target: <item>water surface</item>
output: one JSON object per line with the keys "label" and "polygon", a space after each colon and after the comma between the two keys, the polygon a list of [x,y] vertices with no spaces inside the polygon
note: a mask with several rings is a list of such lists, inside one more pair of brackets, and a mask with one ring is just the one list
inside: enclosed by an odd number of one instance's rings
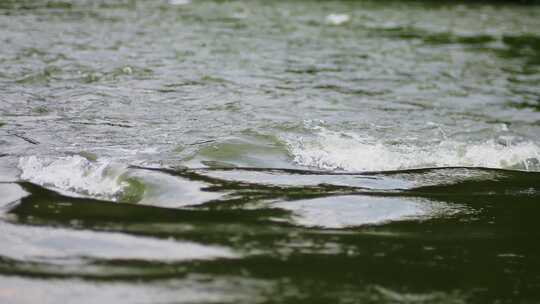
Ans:
{"label": "water surface", "polygon": [[312,1],[22,1],[0,0],[0,301],[8,303],[57,303],[61,301],[89,303],[404,303],[537,302],[540,298],[540,252],[537,216],[540,212],[540,6],[482,2]]}

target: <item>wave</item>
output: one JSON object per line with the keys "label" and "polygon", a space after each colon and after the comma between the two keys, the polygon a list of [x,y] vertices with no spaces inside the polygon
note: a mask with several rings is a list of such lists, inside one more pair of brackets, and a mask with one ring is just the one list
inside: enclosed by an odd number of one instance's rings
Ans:
{"label": "wave", "polygon": [[8,208],[12,203],[16,202],[25,197],[29,195],[29,193],[25,191],[22,187],[16,184],[12,183],[0,183],[0,193],[2,194],[0,197],[0,219],[2,216],[2,210]]}
{"label": "wave", "polygon": [[23,157],[19,159],[18,167],[21,171],[20,178],[37,184],[63,191],[112,200],[118,200],[120,196],[130,185],[129,181],[122,179],[123,174],[127,172],[127,166],[115,163],[109,160],[100,160],[92,161],[77,155],[72,156],[62,157],[52,159],[33,156]]}
{"label": "wave", "polygon": [[34,183],[63,193],[70,196],[83,196],[119,202],[136,203],[166,207],[177,207],[197,204],[219,198],[222,194],[202,191],[206,184],[198,181],[189,181],[180,177],[149,170],[143,171],[135,169],[126,164],[121,163],[108,159],[102,159],[90,160],[78,155],[64,157],[50,158],[32,156],[19,158],[18,166],[21,171],[20,179]]}
{"label": "wave", "polygon": [[447,140],[443,141],[436,145],[421,147],[417,145],[403,144],[392,145],[367,137],[362,137],[354,133],[332,131],[322,127],[314,127],[314,135],[286,139],[289,150],[295,163],[299,165],[327,170],[370,171],[396,170],[435,167],[480,167],[502,169],[512,169],[532,171],[540,171],[540,147],[531,142],[524,142],[513,144],[502,144],[494,140],[489,140],[479,143],[470,143]]}

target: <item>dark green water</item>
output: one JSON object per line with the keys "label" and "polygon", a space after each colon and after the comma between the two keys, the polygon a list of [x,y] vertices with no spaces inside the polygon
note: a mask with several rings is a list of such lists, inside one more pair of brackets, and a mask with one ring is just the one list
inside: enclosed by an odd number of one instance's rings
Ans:
{"label": "dark green water", "polygon": [[329,1],[0,1],[0,303],[536,303],[540,301],[540,99],[540,6],[505,2]]}

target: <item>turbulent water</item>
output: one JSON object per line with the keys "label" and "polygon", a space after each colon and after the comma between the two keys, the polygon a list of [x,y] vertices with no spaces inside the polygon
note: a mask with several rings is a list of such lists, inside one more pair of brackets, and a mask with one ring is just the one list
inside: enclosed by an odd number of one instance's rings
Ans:
{"label": "turbulent water", "polygon": [[349,1],[120,1],[28,1],[0,0],[0,303],[531,303],[540,301],[540,38],[540,6],[499,2]]}

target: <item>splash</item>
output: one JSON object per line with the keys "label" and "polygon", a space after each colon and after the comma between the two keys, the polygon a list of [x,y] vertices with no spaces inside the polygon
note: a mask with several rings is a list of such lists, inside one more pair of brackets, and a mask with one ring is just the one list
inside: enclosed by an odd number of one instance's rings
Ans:
{"label": "splash", "polygon": [[[124,179],[123,175],[127,170],[126,165],[116,164],[108,160],[101,160],[91,161],[83,157],[76,155],[51,159],[34,156],[24,157],[20,158],[18,166],[22,172],[20,178],[34,183],[59,190],[95,197],[113,200],[119,200],[121,194],[126,192],[131,184],[129,179]],[[129,193],[130,196],[134,194]]]}
{"label": "splash", "polygon": [[191,181],[170,175],[149,170],[138,170],[127,165],[103,158],[92,160],[76,155],[72,156],[53,158],[42,158],[34,156],[20,158],[18,166],[21,171],[20,179],[28,181],[63,193],[69,196],[82,196],[126,203],[136,203],[166,207],[179,207],[187,205],[199,204],[209,200],[218,199],[223,194],[203,191],[207,184],[196,181]]}
{"label": "splash", "polygon": [[525,142],[509,145],[502,145],[494,140],[490,140],[480,143],[469,143],[446,140],[437,145],[423,147],[408,144],[392,145],[367,137],[362,137],[356,134],[348,132],[335,132],[322,127],[314,127],[315,132],[313,136],[292,138],[287,139],[288,148],[296,164],[328,170],[367,171],[376,171],[436,167],[462,166],[467,167],[480,167],[539,171],[540,147],[531,142]]}

